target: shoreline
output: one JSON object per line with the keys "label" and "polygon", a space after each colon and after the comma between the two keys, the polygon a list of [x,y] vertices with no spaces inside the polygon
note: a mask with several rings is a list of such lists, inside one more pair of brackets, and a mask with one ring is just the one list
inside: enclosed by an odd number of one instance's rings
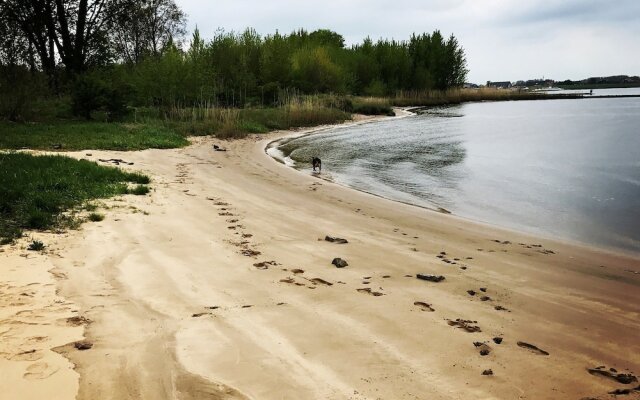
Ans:
{"label": "shoreline", "polygon": [[[533,232],[480,220],[471,217],[458,214],[436,205],[431,207],[400,200],[351,186],[315,175],[310,175],[315,178],[338,185],[345,188],[370,195],[385,200],[455,217],[465,221],[482,225],[495,229],[499,229],[538,238],[544,240],[549,240],[562,243],[566,245],[577,247],[590,248],[606,254],[626,256],[632,258],[640,258],[640,252],[627,249],[612,247],[596,243],[590,243],[558,236],[550,232]],[[283,135],[266,143],[264,150],[274,161],[283,164],[299,173],[309,175],[283,160],[281,155],[268,151],[274,148],[279,151],[278,147],[284,145],[290,141],[338,128],[347,128],[364,123],[374,123],[418,115],[412,111],[416,107],[395,108],[402,111],[405,115],[393,117],[375,117],[354,123],[347,123],[328,125],[317,128],[304,129],[302,133],[284,133]]]}
{"label": "shoreline", "polygon": [[[640,366],[637,332],[640,327],[640,259],[611,254],[481,224],[381,198],[305,175],[273,160],[264,150],[270,141],[300,132],[274,132],[225,143],[226,152],[213,152],[212,145],[221,141],[195,137],[191,145],[182,149],[129,152],[100,151],[65,153],[78,159],[124,158],[152,177],[152,193],[146,197],[125,196],[104,202],[105,220],[62,235],[34,234],[48,245],[47,254],[29,254],[19,244],[0,252],[1,285],[13,287],[3,295],[4,314],[0,322],[0,337],[13,339],[12,347],[0,349],[0,372],[16,379],[0,383],[7,398],[40,399],[43,392],[56,399],[219,398],[284,398],[355,399],[394,398],[447,399],[474,398],[503,399],[608,398],[608,391],[630,386],[589,374],[587,369],[602,365],[638,375]],[[446,276],[440,284],[416,280],[416,273]],[[18,361],[16,355],[34,348],[34,337],[41,337],[36,354]],[[348,239],[348,245],[325,242],[325,235]],[[330,264],[335,256],[349,261],[341,270]],[[94,345],[84,352],[73,347],[79,339]],[[531,344],[550,354],[546,356],[517,343]],[[20,296],[27,289],[43,294],[32,297]]]}

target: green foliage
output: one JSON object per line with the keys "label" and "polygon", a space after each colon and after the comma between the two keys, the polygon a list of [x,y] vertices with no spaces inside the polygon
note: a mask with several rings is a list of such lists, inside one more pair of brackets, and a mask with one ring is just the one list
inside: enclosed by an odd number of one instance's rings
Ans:
{"label": "green foliage", "polygon": [[40,251],[44,250],[45,246],[43,242],[38,240],[34,240],[28,245],[27,250],[32,251]]}
{"label": "green foliage", "polygon": [[78,78],[74,84],[71,93],[71,100],[73,114],[89,120],[93,112],[99,109],[102,104],[102,98],[104,90],[104,83],[92,75],[87,75]]}
{"label": "green foliage", "polygon": [[131,89],[129,84],[122,83],[117,80],[118,75],[110,72],[101,71],[101,72],[88,73],[77,77],[73,84],[71,92],[71,106],[74,115],[82,117],[88,120],[92,119],[93,113],[99,110],[105,111],[109,121],[119,120],[126,116],[129,112],[128,105]]}
{"label": "green foliage", "polygon": [[42,100],[49,92],[44,75],[40,73],[28,71],[25,67],[16,65],[8,66],[2,66],[0,63],[0,119],[6,119],[10,121],[19,122],[30,120],[36,117],[38,112],[38,107]]}
{"label": "green foliage", "polygon": [[124,192],[124,194],[131,194],[141,196],[148,194],[150,192],[150,188],[148,186],[144,185],[138,185],[132,188],[127,188]]}
{"label": "green foliage", "polygon": [[75,150],[98,149],[127,151],[154,148],[160,149],[182,147],[189,143],[185,138],[171,129],[158,123],[143,124],[139,123],[112,123],[92,122],[60,121],[52,123],[37,123],[21,124],[6,122],[0,122],[0,149],[14,149],[27,148],[45,150],[59,149],[66,150]]}
{"label": "green foliage", "polygon": [[102,214],[97,213],[94,212],[90,214],[89,213],[88,220],[94,222],[99,222],[104,220],[105,216]]}
{"label": "green foliage", "polygon": [[0,153],[0,170],[11,172],[0,174],[0,238],[5,243],[21,236],[24,229],[47,230],[71,225],[75,221],[69,212],[91,199],[111,197],[127,189],[127,182],[135,182],[146,181],[140,174],[125,172],[115,168],[99,166],[95,163],[84,160],[77,160],[60,156],[36,156],[20,153]]}
{"label": "green foliage", "polygon": [[395,116],[395,112],[393,110],[388,100],[380,98],[360,98],[353,102],[353,112],[355,113],[367,115],[378,115]]}
{"label": "green foliage", "polygon": [[332,31],[321,30],[310,33],[302,30],[286,35],[276,34],[263,37],[250,28],[240,33],[220,31],[208,42],[204,41],[196,29],[187,52],[171,45],[160,55],[146,57],[140,63],[119,67],[123,81],[136,88],[134,105],[150,107],[158,106],[163,109],[197,107],[234,107],[269,106],[286,104],[287,93],[292,91],[305,94],[336,93],[373,96],[389,96],[400,90],[445,90],[463,85],[467,73],[464,52],[453,35],[446,41],[439,32],[415,36],[408,41],[366,40],[361,44],[346,48],[342,36]]}

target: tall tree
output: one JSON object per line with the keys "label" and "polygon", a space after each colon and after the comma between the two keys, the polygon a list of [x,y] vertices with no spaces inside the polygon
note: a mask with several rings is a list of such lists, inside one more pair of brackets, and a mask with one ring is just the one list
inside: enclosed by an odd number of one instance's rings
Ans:
{"label": "tall tree", "polygon": [[112,45],[114,41],[120,57],[126,60],[137,62],[145,51],[156,55],[177,37],[184,35],[185,15],[172,0],[0,0],[0,23],[16,25],[37,53],[43,69],[49,74],[53,74],[57,60],[60,60],[68,72],[75,74],[83,72],[92,65],[107,63],[113,58]]}
{"label": "tall tree", "polygon": [[115,16],[110,28],[111,35],[118,57],[122,60],[129,63],[139,63],[145,55],[159,56],[169,43],[179,42],[185,34],[186,16],[182,10],[177,6],[174,0],[120,0],[119,4],[115,5],[114,10],[109,12]]}

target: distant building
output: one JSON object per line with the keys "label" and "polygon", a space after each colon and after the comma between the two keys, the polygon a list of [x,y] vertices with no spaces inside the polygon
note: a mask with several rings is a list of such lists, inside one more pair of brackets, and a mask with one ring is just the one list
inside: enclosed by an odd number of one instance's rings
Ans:
{"label": "distant building", "polygon": [[541,86],[545,86],[545,80],[541,79],[534,79],[532,80],[528,80],[525,82],[525,86],[532,87]]}
{"label": "distant building", "polygon": [[490,87],[502,89],[508,89],[512,87],[512,83],[508,81],[501,82],[497,82],[487,81],[487,87]]}
{"label": "distant building", "polygon": [[463,88],[468,89],[470,88],[473,89],[479,88],[479,85],[472,83],[464,83]]}

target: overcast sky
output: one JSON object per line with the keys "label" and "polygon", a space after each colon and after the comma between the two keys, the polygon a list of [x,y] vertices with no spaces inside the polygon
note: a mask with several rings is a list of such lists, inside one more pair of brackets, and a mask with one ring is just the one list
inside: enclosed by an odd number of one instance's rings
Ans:
{"label": "overcast sky", "polygon": [[640,76],[640,0],[365,0],[175,0],[188,15],[190,31],[197,25],[205,38],[211,38],[217,29],[240,31],[252,26],[261,34],[273,33],[277,30],[284,34],[298,28],[313,30],[321,28],[330,29],[342,34],[349,44],[360,42],[364,37],[406,39],[414,32],[430,32],[438,28],[446,35],[453,33],[465,49],[470,71],[468,81],[484,84],[487,80],[514,80],[544,77],[559,80],[623,74]]}

